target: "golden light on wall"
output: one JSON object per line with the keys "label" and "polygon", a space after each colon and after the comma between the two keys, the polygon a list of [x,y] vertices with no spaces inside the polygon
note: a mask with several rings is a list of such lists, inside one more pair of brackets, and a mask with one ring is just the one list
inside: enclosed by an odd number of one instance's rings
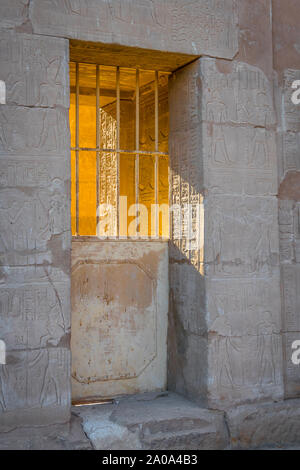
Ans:
{"label": "golden light on wall", "polygon": [[76,236],[95,236],[99,231],[99,222],[102,222],[101,229],[109,236],[125,237],[138,236],[169,237],[169,217],[167,209],[169,202],[168,159],[168,77],[165,73],[71,62],[70,67],[70,85],[71,89],[70,110],[71,152],[71,187],[72,201],[71,206],[72,234]]}

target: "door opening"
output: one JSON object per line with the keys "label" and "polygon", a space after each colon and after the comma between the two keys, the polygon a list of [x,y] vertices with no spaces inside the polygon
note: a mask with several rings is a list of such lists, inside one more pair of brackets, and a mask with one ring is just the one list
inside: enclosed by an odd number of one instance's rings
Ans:
{"label": "door opening", "polygon": [[71,187],[72,253],[72,327],[71,338],[72,360],[72,401],[105,399],[120,395],[164,389],[166,385],[168,288],[169,187],[168,166],[168,72],[72,62],[70,68]]}

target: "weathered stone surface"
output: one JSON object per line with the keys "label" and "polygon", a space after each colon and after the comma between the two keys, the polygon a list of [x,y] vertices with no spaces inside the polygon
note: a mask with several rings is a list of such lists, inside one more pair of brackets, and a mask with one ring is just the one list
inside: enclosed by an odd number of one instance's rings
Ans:
{"label": "weathered stone surface", "polygon": [[273,403],[258,405],[238,407],[227,413],[227,422],[230,430],[231,444],[234,448],[243,449],[267,447],[277,448],[283,448],[288,446],[299,445],[300,437],[300,421],[299,417],[300,409],[300,404],[299,400],[289,400],[281,403]]}
{"label": "weathered stone surface", "polygon": [[69,107],[68,64],[68,41],[63,39],[12,33],[13,32],[2,32],[0,36],[1,45],[0,58],[0,79],[6,83],[6,104],[10,105],[14,104],[18,105],[47,107],[60,106]]}
{"label": "weathered stone surface", "polygon": [[70,351],[65,348],[50,348],[31,351],[12,351],[7,354],[7,365],[1,365],[0,386],[0,401],[1,409],[0,432],[8,431],[23,426],[45,426],[51,424],[67,423],[70,418],[70,411],[69,407],[70,399]]}
{"label": "weathered stone surface", "polygon": [[0,157],[0,192],[1,196],[0,209],[0,228],[1,232],[0,245],[0,264],[4,266],[29,266],[46,264],[53,264],[67,271],[69,270],[67,259],[70,240],[70,222],[69,217],[70,205],[68,194],[69,165],[62,158],[48,159],[38,157],[34,158],[22,157]]}
{"label": "weathered stone surface", "polygon": [[217,278],[207,279],[206,283],[208,290],[215,293],[208,298],[206,318],[209,332],[230,337],[255,336],[266,334],[280,334],[281,330],[280,287],[279,274],[278,276],[253,279],[236,277],[228,279],[223,279]]}
{"label": "weathered stone surface", "polygon": [[272,12],[273,34],[273,54],[274,68],[279,74],[280,83],[283,77],[283,72],[288,69],[300,69],[300,50],[299,27],[299,5],[298,0],[272,0]]}
{"label": "weathered stone surface", "polygon": [[74,413],[81,417],[84,431],[92,443],[94,449],[99,450],[134,450],[138,450],[142,449],[142,445],[138,436],[138,432],[130,432],[127,427],[118,424],[111,421],[110,418],[112,411],[112,407],[100,405],[100,406],[78,407],[74,409]]}
{"label": "weathered stone surface", "polygon": [[[175,74],[169,82],[170,104],[170,171],[172,190],[172,203],[181,207],[172,214],[172,227],[170,249],[170,296],[168,346],[168,380],[169,388],[175,391],[205,402],[206,398],[207,356],[207,345],[205,315],[205,293],[203,255],[203,221],[203,168],[201,150],[201,113],[200,70],[198,60]],[[190,240],[186,228],[186,219],[182,216],[183,208],[186,204],[202,206],[202,216],[198,225],[198,240]],[[197,211],[191,211],[191,218],[193,227],[201,213],[197,215]],[[191,241],[199,242],[196,248],[192,246]]]}
{"label": "weathered stone surface", "polygon": [[[69,147],[70,143],[68,119],[69,94],[68,85],[68,42],[63,39],[40,37],[3,30],[1,34],[0,77],[6,84],[6,104],[0,106],[0,281],[0,337],[6,342],[7,362],[0,370],[1,432],[25,426],[43,426],[68,423],[70,416],[70,296],[69,264],[70,248],[70,197],[69,184],[70,176]],[[29,3],[12,1],[0,4],[5,10],[1,18],[1,26],[7,28],[15,26],[17,31],[30,31],[30,25],[27,20]]]}
{"label": "weathered stone surface", "polygon": [[210,380],[208,388],[208,402],[210,407],[224,409],[229,408],[234,404],[241,404],[247,402],[255,402],[268,399],[281,400],[283,396],[282,361],[282,339],[281,335],[273,333],[268,311],[265,318],[258,327],[262,330],[262,334],[251,336],[229,336],[231,325],[225,325],[221,334],[213,333],[209,335],[209,348],[208,367],[210,375]]}
{"label": "weathered stone surface", "polygon": [[300,133],[291,132],[278,133],[278,152],[279,160],[278,164],[279,170],[279,181],[281,182],[284,177],[288,171],[300,171],[299,147],[300,145]]}
{"label": "weathered stone surface", "polygon": [[0,7],[0,28],[11,28],[15,26],[19,26],[23,23],[28,19],[29,11],[29,6],[30,0],[2,0]]}
{"label": "weathered stone surface", "polygon": [[225,423],[222,412],[206,410],[175,394],[168,395],[144,401],[143,396],[125,400],[113,405],[85,407],[76,407],[74,412],[82,418],[84,430],[96,449],[100,450],[111,449],[152,449],[171,450],[221,449],[226,447],[228,440]]}
{"label": "weathered stone surface", "polygon": [[292,345],[294,341],[298,341],[300,337],[300,321],[299,317],[300,305],[300,264],[292,263],[287,264],[286,260],[282,259],[281,275],[282,289],[282,313],[283,329],[284,333],[283,337],[284,359],[284,367],[285,393],[286,397],[299,397],[300,391],[300,387],[299,366],[292,363],[292,357],[293,352]]}
{"label": "weathered stone surface", "polygon": [[15,106],[1,105],[0,110],[0,155],[6,155],[10,154],[17,155],[41,156],[46,155],[69,155],[70,139],[68,124],[68,110],[61,108],[50,109]]}
{"label": "weathered stone surface", "polygon": [[270,275],[278,272],[279,252],[277,210],[277,202],[275,198],[242,197],[218,196],[208,197],[206,208],[207,219],[205,228],[206,246],[205,261],[210,264],[209,275],[220,277],[254,277],[258,275]]}
{"label": "weathered stone surface", "polygon": [[0,450],[92,450],[93,448],[91,443],[87,438],[83,430],[80,418],[72,413],[70,425],[53,425],[44,427],[28,428],[27,427],[25,433],[23,429],[18,429],[5,433],[0,433]]}
{"label": "weathered stone surface", "polygon": [[268,77],[272,79],[273,67],[272,32],[272,0],[259,0],[255,2],[255,6],[251,0],[238,0],[238,7],[239,41],[239,50],[236,59],[241,62],[246,62],[251,65],[258,67],[265,72]]}
{"label": "weathered stone surface", "polygon": [[210,194],[233,194],[255,196],[261,196],[276,195],[278,186],[276,169],[277,165],[276,141],[274,132],[263,128],[245,127],[234,127],[223,124],[211,124],[204,124],[203,141],[203,147],[204,171],[206,186]]}
{"label": "weathered stone surface", "polygon": [[70,332],[70,325],[69,314],[70,310],[69,289],[69,283],[42,283],[40,282],[35,284],[13,285],[0,286],[0,321],[1,337],[5,342],[7,351],[13,350],[36,349],[61,345],[59,346],[69,347]]}
{"label": "weathered stone surface", "polygon": [[166,384],[168,290],[168,252],[166,243],[113,241],[93,242],[75,241],[72,245],[72,389],[74,399],[95,396],[117,396],[125,392],[130,393],[164,389]]}
{"label": "weathered stone surface", "polygon": [[203,0],[199,1],[161,0],[138,2],[134,0],[119,0],[115,1],[81,0],[77,2],[68,0],[60,1],[39,0],[32,2],[30,17],[35,33],[67,37],[84,40],[108,43],[115,43],[152,49],[160,49],[166,51],[180,52],[197,55],[204,54],[230,58],[234,56],[237,50],[237,14],[235,2],[231,0]]}
{"label": "weathered stone surface", "polygon": [[276,122],[273,104],[272,89],[272,84],[263,72],[259,68],[236,61],[224,64],[222,61],[213,59],[203,58],[198,62],[201,64],[202,98],[202,120],[219,124],[230,123],[249,124],[262,127],[272,127]]}
{"label": "weathered stone surface", "polygon": [[300,204],[293,201],[289,199],[279,200],[279,218],[280,240],[280,259],[282,263],[300,263],[300,242],[299,219]]}
{"label": "weathered stone surface", "polygon": [[[1,334],[8,349],[8,364],[0,367],[0,389],[1,429],[7,431],[17,426],[42,425],[67,421],[70,398],[68,390],[69,366],[68,340],[69,324],[69,168],[68,95],[67,38],[114,44],[114,52],[123,45],[142,54],[144,49],[175,53],[171,62],[180,65],[199,55],[210,55],[179,71],[170,79],[170,138],[172,203],[193,205],[193,227],[197,221],[196,204],[201,204],[202,237],[199,249],[187,236],[185,218],[173,229],[170,253],[169,387],[211,406],[227,408],[239,403],[282,398],[284,389],[287,397],[299,397],[299,367],[291,363],[291,343],[299,338],[299,268],[300,263],[299,198],[299,107],[291,103],[292,81],[300,79],[299,1],[295,0],[222,0],[144,0],[138,2],[134,0],[31,0],[1,1],[0,12],[1,41],[0,80],[6,81],[7,105],[0,106],[0,292]],[[294,402],[230,412],[233,442],[241,446],[296,444],[298,403]],[[98,440],[97,429],[91,428],[100,447],[118,446],[124,438],[128,449],[132,446],[172,447],[216,446],[215,431],[192,427],[173,434],[171,421],[150,422],[143,436],[127,433],[132,424],[113,423],[108,434],[103,427]],[[273,103],[273,68],[278,74],[274,83],[277,102],[278,131]],[[192,424],[188,414],[173,421],[179,427]],[[175,54],[187,53],[186,61],[178,63]],[[279,192],[277,187],[276,152],[279,162]],[[280,299],[278,256],[280,251],[281,295]],[[30,439],[24,446],[45,445]],[[105,263],[115,255],[108,248]],[[139,278],[139,272],[130,266],[129,272]],[[279,199],[279,232],[277,217],[277,192]],[[155,343],[150,341],[149,358]],[[184,235],[181,241],[177,235],[181,229]],[[275,132],[279,135],[275,151]],[[145,266],[154,260],[143,259]]]}
{"label": "weathered stone surface", "polygon": [[283,128],[285,131],[300,132],[300,106],[295,104],[292,100],[292,96],[296,89],[291,87],[294,81],[300,81],[300,70],[289,69],[285,71],[284,76],[283,88],[284,102]]}

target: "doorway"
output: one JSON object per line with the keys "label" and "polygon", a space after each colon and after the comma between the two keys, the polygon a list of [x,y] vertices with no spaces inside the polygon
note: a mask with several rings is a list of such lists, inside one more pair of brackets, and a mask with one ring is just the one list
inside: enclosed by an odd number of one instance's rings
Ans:
{"label": "doorway", "polygon": [[80,62],[70,62],[71,191],[72,250],[71,299],[72,319],[71,340],[72,362],[72,401],[110,398],[116,396],[165,389],[167,368],[168,263],[169,214],[168,137],[168,73],[156,70],[138,69]]}

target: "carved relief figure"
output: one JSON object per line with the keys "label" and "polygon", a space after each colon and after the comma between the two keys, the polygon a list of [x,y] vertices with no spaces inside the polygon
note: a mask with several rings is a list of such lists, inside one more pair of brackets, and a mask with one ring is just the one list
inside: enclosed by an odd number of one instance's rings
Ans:
{"label": "carved relief figure", "polygon": [[248,166],[255,168],[265,168],[268,163],[268,150],[266,136],[266,132],[256,128],[255,132],[252,146],[252,150],[248,156]]}
{"label": "carved relief figure", "polygon": [[261,320],[257,327],[258,331],[257,341],[258,355],[259,364],[258,373],[258,383],[261,385],[276,384],[276,369],[275,364],[276,350],[276,346],[274,336],[275,331],[276,333],[276,326],[273,322],[272,317],[270,312],[266,311],[261,315]]}

